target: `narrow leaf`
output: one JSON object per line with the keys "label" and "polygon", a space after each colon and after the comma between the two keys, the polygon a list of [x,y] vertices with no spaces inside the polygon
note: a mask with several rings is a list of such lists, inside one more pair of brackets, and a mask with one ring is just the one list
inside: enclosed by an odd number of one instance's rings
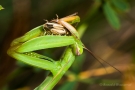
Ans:
{"label": "narrow leaf", "polygon": [[107,2],[103,5],[103,9],[106,17],[109,22],[113,28],[117,30],[118,29],[120,28],[120,22],[118,16],[117,16],[115,11],[114,10],[111,6],[109,2]]}
{"label": "narrow leaf", "polygon": [[0,10],[4,9],[0,4]]}
{"label": "narrow leaf", "polygon": [[117,8],[115,9],[118,9],[122,11],[128,11],[129,9],[129,4],[124,0],[111,0],[112,4]]}

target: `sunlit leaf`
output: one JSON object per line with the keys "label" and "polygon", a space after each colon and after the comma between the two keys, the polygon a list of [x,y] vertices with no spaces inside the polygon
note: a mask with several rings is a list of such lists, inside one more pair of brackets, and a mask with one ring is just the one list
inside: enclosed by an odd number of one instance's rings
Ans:
{"label": "sunlit leaf", "polygon": [[109,22],[114,29],[118,30],[120,27],[120,22],[118,17],[116,13],[112,7],[111,6],[109,2],[107,2],[103,5],[103,9],[106,17]]}
{"label": "sunlit leaf", "polygon": [[118,9],[122,11],[128,11],[129,9],[129,4],[124,0],[111,0],[112,4]]}
{"label": "sunlit leaf", "polygon": [[0,10],[4,9],[0,4]]}

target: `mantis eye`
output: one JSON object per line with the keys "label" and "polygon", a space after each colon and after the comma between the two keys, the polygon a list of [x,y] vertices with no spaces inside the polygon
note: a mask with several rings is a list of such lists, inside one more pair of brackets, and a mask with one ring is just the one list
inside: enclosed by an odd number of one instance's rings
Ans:
{"label": "mantis eye", "polygon": [[81,45],[77,43],[73,45],[72,46],[74,54],[78,56],[82,54],[83,53],[83,49],[82,45]]}

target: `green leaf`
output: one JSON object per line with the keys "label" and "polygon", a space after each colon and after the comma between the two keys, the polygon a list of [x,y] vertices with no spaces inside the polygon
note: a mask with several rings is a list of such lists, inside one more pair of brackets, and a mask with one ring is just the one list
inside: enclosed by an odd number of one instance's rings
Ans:
{"label": "green leaf", "polygon": [[4,9],[0,4],[0,10]]}
{"label": "green leaf", "polygon": [[120,27],[120,22],[118,16],[117,16],[115,11],[114,10],[111,6],[109,2],[107,2],[103,5],[103,9],[106,17],[109,22],[114,29],[118,30]]}
{"label": "green leaf", "polygon": [[129,9],[129,4],[124,0],[111,0],[112,4],[117,8],[115,9],[118,9],[122,11],[128,11]]}

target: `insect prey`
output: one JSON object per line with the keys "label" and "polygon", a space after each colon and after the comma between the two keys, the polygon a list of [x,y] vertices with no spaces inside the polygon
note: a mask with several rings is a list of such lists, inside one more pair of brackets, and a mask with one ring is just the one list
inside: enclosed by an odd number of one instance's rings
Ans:
{"label": "insect prey", "polygon": [[72,34],[62,25],[58,23],[52,21],[48,22],[48,20],[43,26],[45,34],[46,35],[63,35],[61,36],[65,35],[68,36]]}
{"label": "insect prey", "polygon": [[[57,15],[57,19],[54,19],[50,21],[46,21],[46,22],[43,26],[45,31],[45,35],[59,35],[63,36],[61,35],[71,36],[71,35],[75,37],[76,39],[77,40],[81,42],[82,47],[90,53],[104,68],[106,67],[100,62],[102,61],[111,66],[116,70],[121,73],[121,71],[120,71],[116,68],[104,60],[99,57],[93,53],[87,48],[86,47],[81,41],[79,37],[79,35],[77,31],[71,24],[72,24],[75,19],[76,21],[76,23],[80,21],[79,15],[78,17],[76,12],[75,14],[74,12],[74,14],[67,16],[63,18],[61,18],[59,19],[57,14],[56,17]],[[107,73],[107,70],[105,68],[106,71]]]}

